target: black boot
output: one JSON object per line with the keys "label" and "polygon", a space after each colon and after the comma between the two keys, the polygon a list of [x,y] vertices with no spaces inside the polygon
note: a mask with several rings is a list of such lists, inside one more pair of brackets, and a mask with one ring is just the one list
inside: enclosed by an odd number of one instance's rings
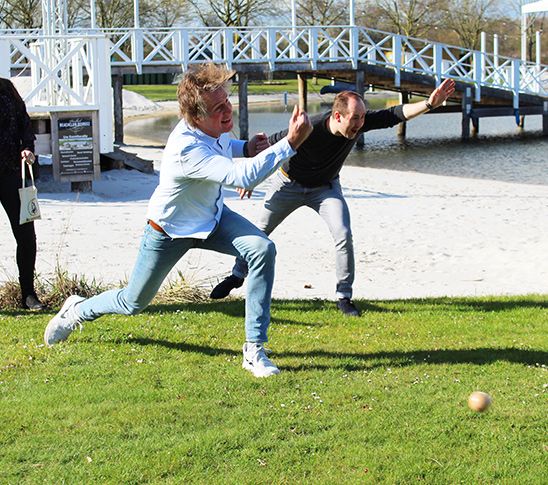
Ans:
{"label": "black boot", "polygon": [[244,278],[239,278],[233,275],[227,277],[216,286],[213,289],[210,295],[210,299],[221,299],[227,297],[230,293],[232,289],[238,288],[242,286],[244,281]]}

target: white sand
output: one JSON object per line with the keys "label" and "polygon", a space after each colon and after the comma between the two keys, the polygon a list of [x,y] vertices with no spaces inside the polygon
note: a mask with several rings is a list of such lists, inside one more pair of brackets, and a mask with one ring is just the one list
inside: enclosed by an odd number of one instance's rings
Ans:
{"label": "white sand", "polygon": [[[548,187],[367,168],[343,167],[341,179],[351,212],[356,258],[355,298],[386,299],[436,296],[501,295],[505,294],[548,293]],[[51,274],[57,261],[70,272],[116,283],[130,275],[136,256],[145,220],[147,201],[157,183],[157,176],[126,170],[103,172],[101,180],[93,183],[93,194],[39,193],[43,218],[36,223],[38,246],[37,270],[42,277]],[[289,217],[272,235],[278,250],[274,298],[334,298],[335,283],[334,264],[334,248],[328,230],[318,215],[306,208],[301,208]],[[231,269],[232,257],[193,249],[176,266],[193,283],[210,288]],[[0,211],[0,252],[3,256],[0,266],[0,281],[16,277],[15,246],[4,211]],[[253,199],[240,201],[233,190],[227,190],[226,203],[253,221],[260,209],[267,182],[256,190]],[[129,150],[156,161],[161,159],[161,150],[130,146]],[[244,295],[243,287],[236,294]]]}

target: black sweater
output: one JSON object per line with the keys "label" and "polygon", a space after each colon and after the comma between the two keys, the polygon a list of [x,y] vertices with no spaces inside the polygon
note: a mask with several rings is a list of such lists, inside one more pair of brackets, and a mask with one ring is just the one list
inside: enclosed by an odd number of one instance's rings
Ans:
{"label": "black sweater", "polygon": [[34,135],[32,130],[31,121],[26,110],[25,104],[10,81],[6,79],[0,78],[0,176],[10,173],[16,172],[21,170],[21,151],[25,148],[34,152]]}
{"label": "black sweater", "polygon": [[[296,154],[284,164],[284,171],[294,180],[306,187],[316,187],[327,184],[338,176],[345,160],[358,138],[348,139],[342,136],[335,136],[327,129],[327,121],[330,116],[330,111],[323,114],[312,116],[311,121],[313,128],[311,135],[298,149]],[[405,120],[402,108],[402,104],[388,109],[366,111],[364,123],[360,131],[365,132],[372,130],[391,127]],[[287,135],[288,129],[268,137],[271,144],[280,140]]]}

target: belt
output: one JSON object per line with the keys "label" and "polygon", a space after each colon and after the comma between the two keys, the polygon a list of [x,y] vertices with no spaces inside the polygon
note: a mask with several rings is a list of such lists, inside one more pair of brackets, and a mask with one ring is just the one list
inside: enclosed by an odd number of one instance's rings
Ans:
{"label": "belt", "polygon": [[290,179],[292,178],[288,175],[288,173],[283,169],[285,168],[281,167],[279,169],[282,174],[286,177]]}
{"label": "belt", "polygon": [[166,232],[165,232],[163,228],[153,221],[152,220],[148,220],[147,223],[155,230],[167,236],[168,236]]}

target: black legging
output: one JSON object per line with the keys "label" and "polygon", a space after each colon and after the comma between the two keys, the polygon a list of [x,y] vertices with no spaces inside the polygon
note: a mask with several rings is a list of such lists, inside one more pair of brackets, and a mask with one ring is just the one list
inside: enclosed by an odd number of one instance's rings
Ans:
{"label": "black legging", "polygon": [[36,236],[33,222],[26,223],[22,225],[19,224],[20,206],[20,202],[18,190],[21,186],[21,175],[16,172],[14,174],[0,175],[0,200],[9,218],[13,234],[16,240],[17,247],[16,254],[16,258],[19,274],[19,279],[23,302],[28,295],[34,295],[34,273],[36,257]]}

